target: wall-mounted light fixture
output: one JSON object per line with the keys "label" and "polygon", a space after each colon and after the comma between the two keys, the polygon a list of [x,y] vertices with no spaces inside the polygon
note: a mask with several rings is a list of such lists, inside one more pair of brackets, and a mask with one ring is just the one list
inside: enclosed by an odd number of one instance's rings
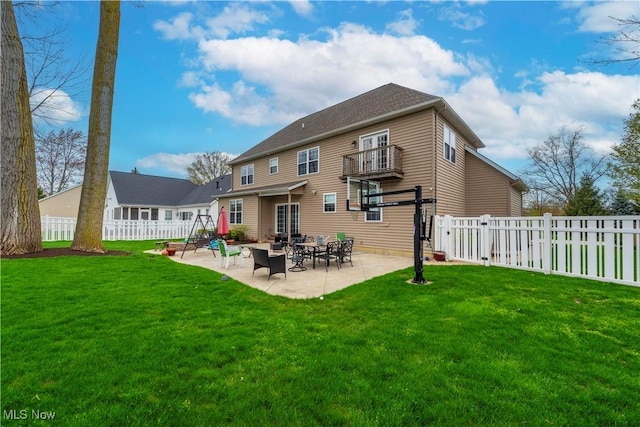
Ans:
{"label": "wall-mounted light fixture", "polygon": [[312,189],[311,191],[312,195],[316,195],[317,194],[317,190],[316,189]]}
{"label": "wall-mounted light fixture", "polygon": [[351,142],[352,149],[353,147],[354,149],[357,145],[357,140],[356,142],[355,140]]}

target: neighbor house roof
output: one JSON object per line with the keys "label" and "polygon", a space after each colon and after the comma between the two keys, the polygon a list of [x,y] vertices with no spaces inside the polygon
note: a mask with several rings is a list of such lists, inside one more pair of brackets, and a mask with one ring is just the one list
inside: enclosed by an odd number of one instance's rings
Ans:
{"label": "neighbor house roof", "polygon": [[183,206],[194,205],[205,203],[209,203],[215,198],[228,192],[231,188],[232,182],[232,177],[230,173],[221,177],[215,179],[207,184],[196,186],[196,188],[188,194],[185,198],[180,201],[179,205]]}
{"label": "neighbor house roof", "polygon": [[216,193],[229,191],[231,184],[231,174],[216,179],[205,185],[197,185],[185,179],[165,177],[114,171],[109,171],[119,205],[161,206],[178,206],[202,204],[210,203]]}
{"label": "neighbor house roof", "polygon": [[424,109],[435,108],[460,131],[477,149],[485,146],[475,134],[448,105],[442,98],[391,83],[385,85],[302,118],[287,126],[234,159],[230,164],[236,164],[305,144],[353,129],[376,123]]}

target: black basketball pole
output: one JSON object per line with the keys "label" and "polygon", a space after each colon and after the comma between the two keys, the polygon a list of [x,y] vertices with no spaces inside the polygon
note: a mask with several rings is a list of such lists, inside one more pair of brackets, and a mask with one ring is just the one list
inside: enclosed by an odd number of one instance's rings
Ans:
{"label": "black basketball pole", "polygon": [[415,187],[415,202],[414,225],[414,264],[415,276],[411,283],[424,284],[425,280],[423,276],[423,264],[422,223],[421,217],[422,195],[422,186],[419,185]]}
{"label": "black basketball pole", "polygon": [[[428,203],[434,204],[436,200],[432,198],[426,199],[422,199],[422,186],[418,185],[411,189],[369,194],[361,191],[361,210],[367,210],[373,208],[379,208],[393,206],[415,205],[413,228],[414,233],[413,237],[414,247],[414,264],[415,276],[411,283],[423,284],[427,282],[423,276],[423,246],[422,241],[427,239],[424,232],[426,227],[423,225],[422,220],[421,208],[423,204]],[[371,197],[400,194],[414,192],[415,196],[414,200],[409,200],[388,202],[368,203]]]}

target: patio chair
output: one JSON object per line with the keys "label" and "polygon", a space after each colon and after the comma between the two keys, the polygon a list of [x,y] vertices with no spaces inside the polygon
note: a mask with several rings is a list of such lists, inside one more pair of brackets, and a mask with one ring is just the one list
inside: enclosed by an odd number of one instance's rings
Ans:
{"label": "patio chair", "polygon": [[214,239],[215,240],[210,240],[209,245],[208,243],[207,249],[211,250],[215,258],[216,256],[215,251],[218,250],[219,250],[219,246],[218,241]]}
{"label": "patio chair", "polygon": [[288,244],[288,234],[286,233],[280,233],[276,234],[274,239],[274,243],[271,244],[271,249],[272,251],[276,250],[280,250],[284,247],[285,249]]}
{"label": "patio chair", "polygon": [[222,239],[217,240],[221,257],[220,262],[221,267],[226,258],[226,264],[225,268],[229,268],[230,259],[234,257],[234,265],[236,258],[240,258],[240,262],[242,263],[241,251],[236,249],[230,250],[227,245],[226,241]]}
{"label": "patio chair", "polygon": [[340,264],[345,264],[343,263],[349,262],[353,268],[352,258],[351,260],[354,240],[352,237],[345,237],[345,239],[340,242],[339,249],[339,260]]}
{"label": "patio chair", "polygon": [[290,249],[288,249],[288,254],[294,265],[288,269],[291,271],[303,271],[307,270],[303,263],[305,259],[311,257],[305,252],[309,252],[304,247],[299,245],[300,243],[304,243],[304,238],[300,237],[293,237],[292,240]]}
{"label": "patio chair", "polygon": [[336,261],[336,266],[340,269],[340,259],[339,250],[340,242],[328,242],[325,247],[325,249],[321,251],[316,253],[316,258],[325,260],[325,268],[327,272],[329,265],[332,259]]}
{"label": "patio chair", "polygon": [[271,275],[279,273],[284,273],[286,279],[286,258],[285,254],[269,255],[268,251],[265,249],[252,248],[254,261],[253,274],[255,274],[255,270],[262,268],[267,268],[269,273],[268,276],[268,281]]}

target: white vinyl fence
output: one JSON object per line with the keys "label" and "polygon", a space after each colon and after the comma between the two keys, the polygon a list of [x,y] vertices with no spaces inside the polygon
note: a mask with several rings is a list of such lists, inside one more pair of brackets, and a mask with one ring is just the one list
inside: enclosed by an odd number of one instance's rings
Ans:
{"label": "white vinyl fence", "polygon": [[436,216],[434,220],[434,249],[445,252],[447,259],[465,261],[489,266],[494,265],[542,272],[548,274],[557,274],[581,277],[636,286],[640,286],[640,216],[614,216],[580,217],[556,216],[546,214],[541,217],[492,217],[488,215],[473,218],[445,216]]}
{"label": "white vinyl fence", "polygon": [[[179,239],[188,237],[193,226],[193,221],[183,221],[179,220],[167,221],[137,220],[104,220],[102,236],[103,240],[158,240]],[[73,240],[76,223],[76,218],[69,218],[41,216],[42,241]]]}

